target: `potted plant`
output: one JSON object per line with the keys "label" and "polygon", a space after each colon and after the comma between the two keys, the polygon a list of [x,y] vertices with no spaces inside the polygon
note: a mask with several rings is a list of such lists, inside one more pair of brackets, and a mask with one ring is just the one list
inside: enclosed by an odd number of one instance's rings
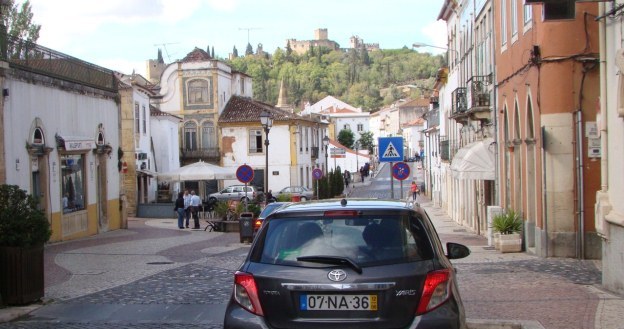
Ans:
{"label": "potted plant", "polygon": [[4,303],[11,305],[21,305],[30,303],[38,300],[44,296],[44,245],[49,239],[51,235],[50,225],[45,215],[37,206],[37,201],[25,191],[14,185],[2,184],[0,188],[0,263],[4,265],[0,269],[0,295]]}
{"label": "potted plant", "polygon": [[493,218],[492,227],[495,232],[499,233],[497,246],[499,250],[504,253],[509,252],[520,252],[521,250],[522,242],[520,233],[522,229],[523,224],[519,214],[512,210],[508,210],[503,213],[497,215]]}

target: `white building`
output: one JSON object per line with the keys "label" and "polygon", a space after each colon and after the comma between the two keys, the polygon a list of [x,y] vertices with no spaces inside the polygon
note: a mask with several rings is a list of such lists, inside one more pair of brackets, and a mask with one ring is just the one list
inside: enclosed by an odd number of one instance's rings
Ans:
{"label": "white building", "polygon": [[[0,103],[0,129],[2,137],[0,144],[0,183],[16,185],[38,198],[39,205],[50,221],[52,230],[51,242],[74,239],[88,236],[122,227],[123,216],[118,165],[119,133],[119,109],[116,102],[117,88],[113,72],[45,48],[29,44],[28,48],[34,53],[46,54],[45,64],[32,58],[27,61],[18,54],[11,55],[9,61],[0,61],[0,87],[3,91]],[[25,45],[14,44],[21,41],[9,41],[11,49],[27,49]]]}
{"label": "white building", "polygon": [[307,105],[301,113],[303,116],[313,114],[317,114],[325,116],[330,121],[331,127],[329,137],[336,140],[341,130],[349,130],[353,132],[354,136],[354,141],[358,141],[361,137],[361,133],[370,131],[370,113],[362,111],[362,109],[354,107],[344,102],[339,100],[332,96],[328,96],[312,105]]}

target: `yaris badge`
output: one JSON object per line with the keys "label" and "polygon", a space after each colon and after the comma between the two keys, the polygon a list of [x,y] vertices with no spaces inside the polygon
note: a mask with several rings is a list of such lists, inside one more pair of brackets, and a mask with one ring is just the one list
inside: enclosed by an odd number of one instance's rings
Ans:
{"label": "yaris badge", "polygon": [[333,281],[338,282],[345,280],[347,276],[346,272],[342,270],[338,269],[339,270],[333,270],[328,273],[328,276],[329,280]]}

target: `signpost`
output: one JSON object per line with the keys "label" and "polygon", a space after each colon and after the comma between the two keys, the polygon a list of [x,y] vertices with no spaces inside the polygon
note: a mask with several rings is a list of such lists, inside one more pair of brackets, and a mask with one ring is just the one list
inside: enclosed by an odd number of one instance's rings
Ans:
{"label": "signpost", "polygon": [[392,176],[396,179],[400,181],[400,191],[401,199],[403,199],[403,180],[409,178],[410,172],[410,166],[403,162],[398,162],[392,166]]}
{"label": "signpost", "polygon": [[[391,168],[393,162],[403,160],[403,137],[378,137],[379,153],[379,162],[390,162]],[[391,171],[391,198],[394,198],[394,194],[392,170]]]}
{"label": "signpost", "polygon": [[240,182],[245,184],[245,209],[246,213],[248,210],[247,208],[248,204],[247,199],[248,201],[247,192],[247,184],[252,181],[254,177],[254,173],[253,168],[252,168],[248,165],[244,164],[244,165],[239,166],[236,171],[236,176],[237,178]]}
{"label": "signpost", "polygon": [[317,168],[314,168],[312,172],[313,179],[317,181],[316,184],[316,191],[317,201],[319,198],[319,183],[318,181],[323,178],[323,172],[321,169]]}

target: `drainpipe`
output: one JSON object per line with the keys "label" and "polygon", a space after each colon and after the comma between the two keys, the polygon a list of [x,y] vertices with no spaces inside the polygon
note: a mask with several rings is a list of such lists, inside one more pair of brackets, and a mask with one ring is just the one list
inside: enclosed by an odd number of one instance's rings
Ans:
{"label": "drainpipe", "polygon": [[[600,97],[600,124],[601,154],[601,192],[607,193],[608,189],[608,137],[607,124],[608,120],[607,105],[607,93],[606,89],[607,83],[606,73],[607,75],[606,64],[606,36],[605,19],[600,19],[599,26],[599,36],[600,40],[599,44],[600,60],[600,76],[601,80]],[[604,16],[605,12],[605,5],[602,1],[599,5],[599,16]]]}
{"label": "drainpipe", "polygon": [[[576,165],[577,187],[577,209],[578,223],[577,246],[577,258],[584,259],[584,217],[584,201],[583,168],[583,153],[582,118],[582,110],[580,109],[576,111],[576,143],[577,148],[576,155],[577,153]],[[581,90],[583,86],[583,83],[581,83]]]}

